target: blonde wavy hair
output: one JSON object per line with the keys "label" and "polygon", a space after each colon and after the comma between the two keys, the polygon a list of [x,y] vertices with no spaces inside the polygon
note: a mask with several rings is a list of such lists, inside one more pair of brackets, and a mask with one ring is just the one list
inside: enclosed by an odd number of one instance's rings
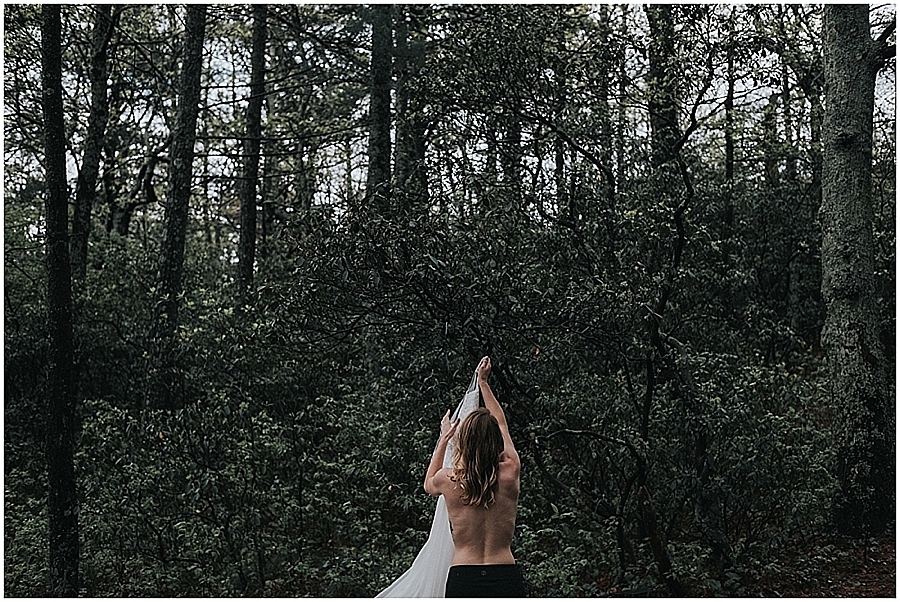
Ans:
{"label": "blonde wavy hair", "polygon": [[488,507],[494,502],[499,476],[499,457],[504,447],[501,431],[496,418],[485,408],[478,408],[469,414],[458,429],[456,446],[452,458],[453,470],[451,480],[459,484],[462,490],[461,499],[467,505]]}

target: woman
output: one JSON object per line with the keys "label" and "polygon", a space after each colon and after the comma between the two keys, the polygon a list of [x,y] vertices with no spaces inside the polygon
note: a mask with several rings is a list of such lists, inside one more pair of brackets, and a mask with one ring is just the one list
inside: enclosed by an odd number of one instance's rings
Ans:
{"label": "woman", "polygon": [[[426,492],[434,496],[444,495],[454,544],[454,553],[447,582],[446,597],[525,597],[524,582],[511,550],[520,484],[520,460],[511,440],[505,416],[487,381],[491,368],[490,358],[486,357],[477,365],[477,381],[486,407],[474,411],[461,423],[450,423],[448,410],[441,423],[441,436],[427,471],[424,484]],[[440,467],[448,444],[459,430],[451,468]]]}

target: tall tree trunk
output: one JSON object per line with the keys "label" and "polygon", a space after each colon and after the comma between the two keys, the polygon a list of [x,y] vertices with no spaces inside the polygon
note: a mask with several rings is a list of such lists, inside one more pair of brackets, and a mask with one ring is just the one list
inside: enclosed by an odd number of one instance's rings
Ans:
{"label": "tall tree trunk", "polygon": [[42,107],[44,124],[46,176],[46,194],[45,199],[48,326],[49,338],[49,369],[47,393],[46,436],[46,454],[48,473],[49,505],[50,591],[53,596],[75,597],[78,593],[79,557],[78,509],[73,455],[76,424],[77,379],[74,358],[71,274],[68,240],[68,216],[61,66],[61,28],[60,5],[46,5],[42,6]]}
{"label": "tall tree trunk", "polygon": [[783,144],[786,151],[785,164],[785,178],[788,183],[795,183],[797,176],[797,157],[794,142],[793,132],[795,127],[792,109],[792,94],[787,65],[782,64],[782,112],[783,120],[784,140]]}
{"label": "tall tree trunk", "polygon": [[650,28],[648,87],[650,91],[649,102],[649,111],[652,141],[653,165],[658,167],[674,159],[675,147],[680,135],[678,123],[678,76],[679,72],[675,59],[675,32],[671,5],[653,4],[645,6],[645,10]]}
{"label": "tall tree trunk", "polygon": [[239,259],[239,273],[238,282],[241,296],[245,302],[253,282],[256,240],[257,210],[257,191],[259,176],[260,149],[262,132],[261,117],[265,88],[264,84],[267,34],[266,28],[267,8],[266,4],[253,4],[253,20],[250,94],[247,111],[247,128],[244,143],[244,160],[241,191],[241,223],[238,253]]}
{"label": "tall tree trunk", "polygon": [[779,159],[781,141],[777,129],[777,106],[779,95],[772,92],[763,111],[762,121],[763,151],[763,164],[766,183],[770,189],[777,190],[780,184]]}
{"label": "tall tree trunk", "polygon": [[881,343],[875,295],[872,189],[872,144],[875,78],[883,62],[880,47],[869,36],[868,5],[824,5],[825,86],[827,96],[823,129],[823,199],[819,214],[823,230],[822,255],[822,292],[826,307],[826,318],[822,338],[829,367],[836,418],[834,425],[837,450],[836,472],[840,485],[835,517],[838,528],[852,534],[875,534],[893,523],[895,486],[894,393]]}
{"label": "tall tree trunk", "polygon": [[427,175],[425,171],[425,152],[427,144],[425,138],[426,123],[423,102],[414,84],[425,63],[425,24],[428,7],[420,5],[400,6],[396,31],[397,57],[396,71],[398,75],[396,98],[397,127],[394,171],[395,191],[403,191],[406,209],[427,205],[428,199]]}
{"label": "tall tree trunk", "polygon": [[[94,7],[95,15],[95,22],[92,35],[92,50],[90,72],[91,94],[91,105],[81,170],[78,175],[75,193],[75,203],[72,221],[71,255],[73,275],[75,279],[83,279],[86,274],[88,241],[91,229],[91,214],[96,192],[105,132],[109,113],[109,105],[107,89],[108,66],[107,51],[115,25],[115,20],[111,14],[111,4],[99,4]],[[116,10],[116,19],[120,10]]]}
{"label": "tall tree trunk", "polygon": [[[616,116],[616,178],[617,192],[622,192],[628,180],[626,173],[625,143],[627,114],[624,99],[628,98],[628,69],[624,44],[615,44],[616,78],[618,85],[617,95],[620,100],[616,103],[617,107]],[[628,33],[628,15],[629,9],[628,5],[618,5],[621,13],[617,35],[622,39],[627,39]]]}
{"label": "tall tree trunk", "polygon": [[391,103],[392,39],[393,34],[392,21],[392,4],[380,4],[371,6],[372,25],[371,82],[369,145],[369,160],[366,197],[382,210],[387,209],[391,171]]}
{"label": "tall tree trunk", "polygon": [[[556,190],[556,196],[557,210],[561,213],[569,208],[566,180],[565,140],[558,134],[553,138],[554,156],[554,178]],[[553,120],[558,126],[563,126],[563,120],[568,102],[566,91],[567,87],[566,62],[559,59],[554,66],[554,80],[553,84],[554,96]]]}
{"label": "tall tree trunk", "polygon": [[[729,54],[728,72],[729,76],[728,87],[726,94],[725,107],[725,173],[726,183],[729,187],[733,186],[734,180],[734,147],[734,98],[733,57]],[[725,226],[730,229],[733,225],[733,206],[729,197],[725,213]]]}
{"label": "tall tree trunk", "polygon": [[151,328],[152,363],[157,372],[151,375],[147,404],[151,407],[171,407],[173,400],[173,379],[175,370],[171,362],[171,342],[178,323],[179,297],[182,290],[182,279],[197,118],[199,112],[200,86],[206,13],[206,5],[187,5],[184,46],[180,78],[178,85],[178,102],[174,130],[172,134],[171,159],[169,166],[169,183],[164,221],[164,238],[162,244],[155,305]]}
{"label": "tall tree trunk", "polygon": [[[728,24],[727,63],[726,69],[727,89],[724,103],[725,121],[725,173],[726,185],[730,188],[734,182],[734,99],[735,89],[734,56],[736,43],[734,28],[734,7],[732,6]],[[725,213],[725,226],[730,230],[733,224],[733,206],[729,197]]]}
{"label": "tall tree trunk", "polygon": [[[603,53],[597,58],[599,71],[601,75],[597,91],[599,101],[597,109],[598,113],[600,142],[599,155],[601,162],[605,165],[611,165],[613,157],[613,138],[611,113],[609,105],[611,73],[614,68],[612,61]],[[597,26],[599,30],[599,43],[605,48],[610,46],[612,30],[610,6],[599,4],[597,8]],[[609,182],[604,173],[604,186],[613,186],[615,182]],[[614,195],[604,194],[604,198],[610,198]]]}
{"label": "tall tree trunk", "polygon": [[267,175],[261,180],[261,205],[260,207],[262,211],[260,229],[261,242],[259,250],[259,257],[264,260],[270,256],[270,244],[269,237],[272,230],[274,218],[274,208],[271,200],[273,195],[272,191],[276,189],[275,181],[274,166],[277,162],[272,159],[270,154],[264,152],[263,163],[263,173]]}
{"label": "tall tree trunk", "polygon": [[[603,165],[611,166],[613,158],[613,127],[611,110],[609,104],[611,79],[609,75],[615,67],[610,58],[602,53],[597,59],[600,78],[597,91],[598,99],[597,119],[599,120],[599,158]],[[606,212],[606,216],[604,220],[609,242],[605,246],[611,259],[615,255],[612,248],[619,236],[615,215],[617,209],[615,201],[617,192],[617,182],[612,179],[612,173],[608,170],[603,170],[601,178],[601,197],[606,203],[602,210]],[[609,47],[612,33],[610,7],[601,4],[597,9],[597,26],[599,30],[599,40],[603,47]]]}

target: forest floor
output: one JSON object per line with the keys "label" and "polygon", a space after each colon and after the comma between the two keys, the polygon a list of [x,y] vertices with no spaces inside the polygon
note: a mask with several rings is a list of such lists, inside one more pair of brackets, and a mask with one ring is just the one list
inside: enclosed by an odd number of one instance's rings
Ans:
{"label": "forest floor", "polygon": [[803,570],[798,562],[796,571],[786,571],[778,581],[767,583],[762,593],[767,596],[794,597],[879,597],[896,598],[896,539],[892,532],[879,537],[863,540],[836,537],[823,541],[806,555],[811,560],[819,554],[816,572]]}

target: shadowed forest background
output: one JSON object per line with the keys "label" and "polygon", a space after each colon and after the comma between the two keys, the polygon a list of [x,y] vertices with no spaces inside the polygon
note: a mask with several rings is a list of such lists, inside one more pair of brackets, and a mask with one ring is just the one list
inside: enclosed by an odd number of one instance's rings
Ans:
{"label": "shadowed forest background", "polygon": [[442,415],[460,400],[480,356],[494,358],[493,382],[522,460],[522,491],[513,549],[532,596],[675,595],[780,596],[783,584],[823,584],[838,535],[867,543],[894,530],[895,201],[894,6],[742,5],[96,5],[4,5],[4,594],[8,596],[374,596],[407,569],[428,535],[435,502],[421,488]]}

